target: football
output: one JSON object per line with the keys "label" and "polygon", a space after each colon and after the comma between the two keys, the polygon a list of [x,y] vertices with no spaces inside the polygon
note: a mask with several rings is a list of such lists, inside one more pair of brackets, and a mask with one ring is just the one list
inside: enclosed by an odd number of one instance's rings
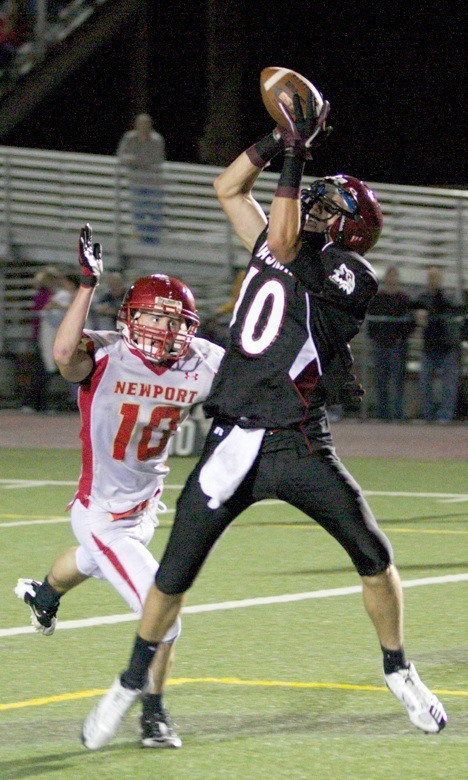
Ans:
{"label": "football", "polygon": [[316,116],[318,117],[323,105],[323,99],[320,93],[313,84],[300,74],[287,68],[275,67],[269,67],[262,70],[260,77],[260,84],[262,100],[270,116],[281,126],[285,126],[285,119],[278,106],[279,102],[283,103],[289,111],[293,112],[293,95],[298,93],[302,105],[305,110],[308,93],[312,93],[314,99]]}

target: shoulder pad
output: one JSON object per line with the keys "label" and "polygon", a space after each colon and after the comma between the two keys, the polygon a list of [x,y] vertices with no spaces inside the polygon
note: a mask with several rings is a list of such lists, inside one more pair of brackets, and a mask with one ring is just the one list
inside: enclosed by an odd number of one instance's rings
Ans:
{"label": "shoulder pad", "polygon": [[378,280],[369,262],[357,253],[341,249],[333,244],[328,244],[322,252],[322,260],[325,276],[325,287],[333,287],[346,295],[366,290],[373,295],[378,291]]}
{"label": "shoulder pad", "polygon": [[323,256],[331,261],[331,262],[340,264],[343,263],[347,264],[354,268],[361,268],[363,272],[368,272],[371,278],[373,278],[377,284],[378,282],[377,277],[373,268],[367,259],[353,251],[347,250],[332,242],[326,244],[322,251]]}

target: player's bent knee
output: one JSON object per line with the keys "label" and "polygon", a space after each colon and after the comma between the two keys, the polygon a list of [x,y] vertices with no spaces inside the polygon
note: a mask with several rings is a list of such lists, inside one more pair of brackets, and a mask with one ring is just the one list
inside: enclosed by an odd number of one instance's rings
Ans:
{"label": "player's bent knee", "polygon": [[353,550],[350,555],[359,575],[370,577],[384,573],[390,567],[393,562],[393,550],[391,544],[384,534],[378,531],[365,539],[361,545],[359,545],[357,550]]}
{"label": "player's bent knee", "polygon": [[373,557],[367,558],[363,561],[354,562],[359,575],[363,577],[373,577],[382,574],[387,571],[392,564],[392,556],[391,551],[384,547],[381,552]]}
{"label": "player's bent knee", "polygon": [[201,566],[197,561],[196,567],[189,567],[184,573],[180,567],[168,566],[161,565],[155,576],[155,584],[157,589],[167,596],[182,596],[192,585]]}

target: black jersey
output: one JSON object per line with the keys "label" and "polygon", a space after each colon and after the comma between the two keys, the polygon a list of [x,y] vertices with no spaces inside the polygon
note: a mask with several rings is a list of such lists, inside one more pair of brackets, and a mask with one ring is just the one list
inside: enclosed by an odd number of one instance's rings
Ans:
{"label": "black jersey", "polygon": [[231,325],[231,342],[226,352],[204,408],[208,416],[223,417],[243,427],[291,428],[320,422],[324,415],[325,390],[327,383],[333,386],[339,367],[349,353],[348,342],[358,331],[370,300],[377,290],[377,280],[368,262],[355,253],[343,250],[333,244],[323,245],[323,238],[314,234],[304,234],[301,250],[293,262],[287,266],[280,264],[268,250],[266,228],[257,240],[233,314]]}

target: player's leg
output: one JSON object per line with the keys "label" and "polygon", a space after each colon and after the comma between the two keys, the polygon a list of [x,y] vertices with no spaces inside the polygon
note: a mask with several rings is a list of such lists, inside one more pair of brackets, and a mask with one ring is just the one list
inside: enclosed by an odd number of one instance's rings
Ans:
{"label": "player's leg", "polygon": [[382,648],[385,680],[389,688],[404,703],[413,724],[428,732],[439,732],[445,725],[447,718],[442,705],[420,680],[413,665],[408,662],[405,655],[403,640],[403,600],[401,584],[398,572],[393,562],[393,553],[389,541],[379,528],[371,510],[364,498],[360,487],[333,452],[324,450],[307,457],[300,457],[287,463],[286,476],[277,495],[300,509],[319,523],[344,547],[361,576],[364,604],[374,626]]}
{"label": "player's leg", "polygon": [[90,575],[84,573],[78,568],[77,561],[77,552],[79,548],[75,546],[63,552],[56,558],[46,579],[47,579],[51,587],[61,596],[78,585],[87,580]]}
{"label": "player's leg", "polygon": [[[95,577],[107,580],[124,599],[135,613],[141,617],[144,603],[158,567],[157,562],[146,547],[153,535],[155,526],[152,508],[132,517],[114,521],[110,515],[95,507],[86,508],[79,502],[75,502],[72,511],[72,523],[75,533],[81,544],[79,549],[78,564],[82,570]],[[121,690],[120,681],[116,679],[112,688],[112,700],[106,726],[116,717],[120,720],[134,702],[143,695],[142,742],[146,747],[180,747],[181,741],[172,727],[169,715],[163,704],[164,687],[173,657],[173,646],[180,633],[181,622],[178,616],[168,628],[158,649],[141,689],[133,696]]]}
{"label": "player's leg", "polygon": [[[206,453],[188,479],[178,500],[176,514],[168,542],[155,578],[155,583],[149,591],[139,629],[139,636],[150,644],[159,642],[182,608],[186,591],[190,588],[211,551],[219,538],[232,521],[254,501],[252,493],[253,475],[248,476],[232,497],[217,509],[211,509],[208,505],[208,498],[201,489],[199,481],[199,474],[208,457]],[[138,680],[130,675],[131,684],[137,685]]]}
{"label": "player's leg", "polygon": [[[122,719],[137,700],[142,699],[143,709],[141,720],[142,743],[145,747],[158,748],[179,748],[182,743],[175,730],[163,702],[164,688],[173,657],[173,645],[180,633],[181,621],[177,615],[149,660],[141,687],[131,689],[123,687],[118,676],[108,693],[99,703],[87,725],[87,731],[83,730],[83,743],[90,749],[95,749],[106,743],[115,733]],[[140,616],[149,586],[154,583],[154,574],[158,564],[143,545],[134,539],[124,538],[116,540],[106,539],[106,551],[100,552],[97,558],[104,578],[108,580],[132,607]],[[99,542],[101,546],[106,535],[101,533]]]}
{"label": "player's leg", "polygon": [[[92,534],[93,528],[102,521],[102,514],[109,520],[109,514],[84,507],[78,500],[72,504],[71,514],[72,526],[80,546],[69,548],[58,555],[43,582],[39,580],[20,578],[15,588],[15,594],[29,606],[31,614],[31,622],[37,631],[48,636],[54,633],[57,621],[56,616],[61,597],[70,590],[90,577],[105,578],[88,547]],[[154,574],[152,570],[148,578],[148,588]]]}
{"label": "player's leg", "polygon": [[164,708],[163,697],[166,683],[174,658],[174,641],[168,642],[163,642],[159,644],[149,671],[148,686],[143,697],[143,709],[141,719],[141,742],[144,747],[155,748],[181,748],[182,742],[176,732],[168,711]]}
{"label": "player's leg", "polygon": [[201,489],[198,480],[198,473],[211,452],[209,440],[203,457],[189,478],[178,500],[176,515],[169,540],[156,577],[156,581],[150,588],[128,666],[121,676],[116,678],[112,687],[87,717],[83,725],[82,736],[83,744],[90,749],[99,749],[113,737],[125,715],[144,687],[148,670],[169,626],[173,624],[182,607],[185,591],[190,587],[215,543],[233,519],[253,502],[251,487],[252,477],[248,477],[230,500],[215,510],[208,507],[208,498]]}
{"label": "player's leg", "polygon": [[[179,748],[183,743],[175,731],[175,727],[167,710],[164,705],[164,696],[166,683],[174,658],[175,643],[181,633],[181,620],[178,613],[171,621],[162,641],[158,645],[149,669],[142,699],[143,710],[140,722],[141,726],[141,742],[144,747],[155,748]],[[154,584],[154,576],[147,590]]]}
{"label": "player's leg", "polygon": [[[85,509],[80,502],[75,502],[72,512],[72,524],[76,535],[82,543],[77,553],[77,560],[80,570],[89,576],[107,580],[123,598],[137,615],[141,618],[144,605],[158,569],[158,564],[147,547],[154,533],[155,523],[153,507],[133,517],[128,517],[123,520],[111,521],[108,513],[95,508]],[[180,634],[180,621],[176,614],[164,630],[161,641],[173,643]]]}
{"label": "player's leg", "polygon": [[141,688],[144,683],[147,669],[155,649],[165,636],[167,631],[181,611],[186,591],[190,588],[202,566],[219,537],[237,515],[253,502],[251,491],[251,480],[247,479],[231,498],[217,509],[208,508],[208,498],[201,489],[198,479],[200,464],[189,477],[177,503],[177,509],[171,533],[154,582],[149,590],[129,666],[122,675],[122,683],[130,688]]}
{"label": "player's leg", "polygon": [[143,515],[114,521],[110,514],[93,505],[85,507],[78,500],[72,505],[71,520],[73,531],[80,544],[77,554],[77,565],[83,574],[108,581],[122,597],[136,614],[141,615],[143,604],[158,565],[153,556],[146,547],[153,535],[154,527],[149,516]]}

